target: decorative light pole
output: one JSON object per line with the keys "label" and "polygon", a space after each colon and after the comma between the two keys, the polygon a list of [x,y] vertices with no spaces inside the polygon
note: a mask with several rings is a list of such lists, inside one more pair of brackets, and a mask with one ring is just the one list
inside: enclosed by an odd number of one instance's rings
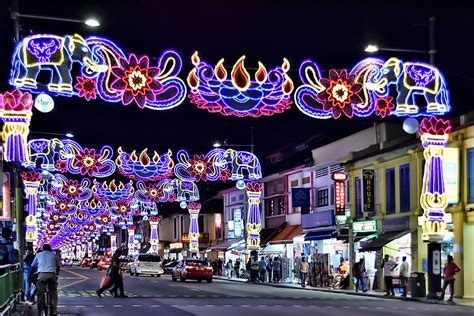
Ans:
{"label": "decorative light pole", "polygon": [[260,247],[260,232],[262,228],[260,216],[259,204],[263,189],[263,185],[258,182],[252,181],[246,183],[246,191],[248,202],[248,207],[246,228],[247,232],[247,249],[252,250],[258,250]]}
{"label": "decorative light pole", "polygon": [[444,148],[446,147],[451,129],[451,123],[447,120],[439,119],[433,116],[422,120],[419,128],[419,132],[424,150],[425,163],[420,203],[424,211],[423,218],[422,239],[428,243],[428,298],[437,298],[437,293],[441,291],[441,243],[445,232],[444,211],[447,206],[447,198],[445,187],[443,165],[443,158]]}
{"label": "decorative light pole", "polygon": [[37,205],[37,195],[40,184],[42,178],[40,173],[36,171],[30,171],[28,172],[24,172],[20,175],[23,180],[24,191],[28,200],[27,208],[28,214],[25,220],[26,228],[26,242],[32,242],[34,247],[36,247],[37,237],[36,213]]}
{"label": "decorative light pole", "polygon": [[201,203],[199,203],[192,202],[187,205],[190,217],[189,240],[189,247],[191,254],[198,253],[199,251],[199,229],[198,220],[201,207]]}
{"label": "decorative light pole", "polygon": [[111,233],[110,236],[111,253],[114,254],[117,249],[117,233],[113,232],[115,233]]}
{"label": "decorative light pole", "polygon": [[129,256],[133,256],[135,253],[134,244],[134,240],[135,226],[133,225],[129,225],[128,227],[127,225],[128,239],[128,254]]}
{"label": "decorative light pole", "polygon": [[158,216],[154,216],[149,218],[150,228],[150,242],[151,246],[149,252],[149,253],[154,254],[158,254],[159,237],[158,234],[158,226],[160,222],[160,218]]}

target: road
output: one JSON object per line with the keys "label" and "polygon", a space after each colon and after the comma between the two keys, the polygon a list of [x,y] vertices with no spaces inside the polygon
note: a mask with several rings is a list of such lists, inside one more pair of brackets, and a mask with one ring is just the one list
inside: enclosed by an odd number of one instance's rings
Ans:
{"label": "road", "polygon": [[343,294],[280,288],[216,280],[211,284],[195,282],[197,281],[172,282],[169,276],[155,277],[137,277],[125,276],[125,289],[130,298],[112,298],[107,290],[104,298],[98,298],[95,292],[101,279],[105,272],[79,268],[64,268],[61,273],[59,283],[59,306],[58,311],[60,315],[104,315],[125,316],[163,315],[203,315],[210,316],[214,315],[237,316],[247,315],[270,316],[297,314],[297,315],[314,314],[325,316],[348,315],[355,316],[386,315],[444,315],[474,315],[474,308],[452,305],[428,304],[423,303],[356,296]]}

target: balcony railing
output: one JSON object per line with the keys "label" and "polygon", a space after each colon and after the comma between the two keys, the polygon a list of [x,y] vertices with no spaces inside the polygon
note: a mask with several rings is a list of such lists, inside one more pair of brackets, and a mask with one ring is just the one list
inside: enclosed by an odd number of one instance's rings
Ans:
{"label": "balcony railing", "polygon": [[0,265],[0,315],[10,315],[14,307],[19,300],[21,295],[22,285],[22,270],[20,264],[11,264],[7,265]]}

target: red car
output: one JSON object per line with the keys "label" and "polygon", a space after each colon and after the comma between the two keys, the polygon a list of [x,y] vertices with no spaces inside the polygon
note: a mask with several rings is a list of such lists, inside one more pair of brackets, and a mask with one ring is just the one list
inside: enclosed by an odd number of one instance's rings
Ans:
{"label": "red car", "polygon": [[110,258],[101,258],[97,266],[99,271],[103,269],[108,269],[112,261],[112,259]]}
{"label": "red car", "polygon": [[82,266],[80,267],[88,267],[90,265],[91,259],[86,257],[87,258],[83,258],[83,260],[82,260],[80,265]]}
{"label": "red car", "polygon": [[213,279],[213,268],[209,264],[207,260],[197,259],[185,259],[180,261],[176,267],[172,271],[172,280],[175,281],[178,279],[182,282],[184,282],[188,279],[193,279],[201,282],[206,279],[207,283],[211,283]]}

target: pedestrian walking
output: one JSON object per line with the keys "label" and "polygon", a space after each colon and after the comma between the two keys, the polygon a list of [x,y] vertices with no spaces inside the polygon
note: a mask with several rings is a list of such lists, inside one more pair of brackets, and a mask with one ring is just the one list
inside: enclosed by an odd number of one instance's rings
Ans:
{"label": "pedestrian walking", "polygon": [[273,269],[273,261],[271,257],[268,257],[267,266],[268,280],[269,283],[272,283]]}
{"label": "pedestrian walking", "polygon": [[360,287],[364,293],[368,291],[367,287],[366,289],[365,278],[366,271],[365,266],[365,262],[364,258],[361,258],[359,262],[356,262],[353,266],[352,270],[353,276],[356,280],[355,284],[355,288],[356,292],[358,292]]}
{"label": "pedestrian walking", "polygon": [[445,292],[449,284],[450,290],[450,297],[447,301],[453,301],[454,293],[454,288],[455,274],[461,271],[461,270],[458,266],[454,261],[452,256],[448,255],[447,263],[446,263],[444,268],[443,270],[444,280],[443,289],[442,293],[441,300],[444,300]]}
{"label": "pedestrian walking", "polygon": [[[105,284],[98,290],[96,292],[99,297],[102,297],[102,293],[113,285],[112,289],[109,290],[110,294],[115,297],[120,297],[124,298],[127,297],[124,292],[123,276],[121,272],[119,258],[121,254],[121,250],[116,250],[112,257],[112,261],[108,270],[107,271],[107,275],[110,279],[111,282]],[[120,292],[120,296],[118,295],[117,290],[121,291]]]}
{"label": "pedestrian walking", "polygon": [[307,274],[309,270],[309,263],[307,262],[305,257],[303,256],[299,265],[299,271],[301,279],[301,285],[302,287],[306,287],[306,280]]}
{"label": "pedestrian walking", "polygon": [[273,263],[273,280],[275,283],[279,283],[280,281],[281,275],[280,277],[281,267],[281,262],[279,257],[280,256],[276,257]]}
{"label": "pedestrian walking", "polygon": [[223,267],[224,263],[222,258],[218,258],[218,262],[217,260],[218,266],[218,275],[222,276],[223,274]]}
{"label": "pedestrian walking", "polygon": [[228,278],[231,278],[232,276],[232,272],[234,268],[233,266],[233,262],[232,259],[228,259],[230,260],[227,262],[226,268],[228,276]]}
{"label": "pedestrian walking", "polygon": [[386,291],[385,297],[386,296],[393,296],[395,295],[393,285],[393,281],[394,269],[399,265],[393,261],[393,257],[388,256],[390,255],[385,255],[383,260],[382,263],[381,268],[383,268],[384,274],[384,280]]}
{"label": "pedestrian walking", "polygon": [[262,283],[266,281],[266,273],[267,265],[265,259],[266,258],[262,256],[260,261],[259,264],[259,278]]}
{"label": "pedestrian walking", "polygon": [[35,256],[32,249],[28,249],[23,261],[24,261],[23,271],[24,291],[24,297],[25,301],[29,301],[32,293],[34,289],[33,290],[33,285],[31,281],[30,274],[32,268],[31,266],[34,260]]}
{"label": "pedestrian walking", "polygon": [[241,264],[240,259],[236,259],[236,261],[234,265],[234,276],[237,278],[241,277],[240,276],[240,266]]}
{"label": "pedestrian walking", "polygon": [[410,271],[408,262],[406,260],[406,256],[403,256],[402,259],[402,263],[400,266],[399,276],[400,275],[401,284],[403,291],[402,296],[405,297],[407,296],[407,289],[408,279],[410,275]]}

